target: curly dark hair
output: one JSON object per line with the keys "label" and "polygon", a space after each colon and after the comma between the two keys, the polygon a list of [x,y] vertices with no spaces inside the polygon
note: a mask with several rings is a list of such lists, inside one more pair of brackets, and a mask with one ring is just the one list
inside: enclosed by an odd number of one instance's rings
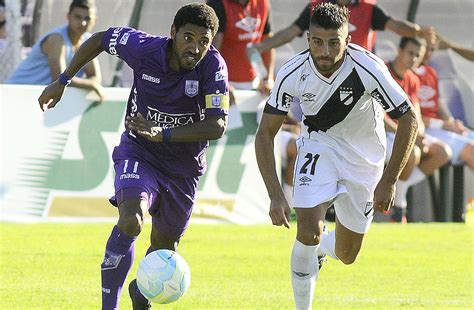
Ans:
{"label": "curly dark hair", "polygon": [[325,29],[338,29],[344,25],[348,24],[349,18],[349,10],[344,6],[340,6],[335,4],[329,3],[324,3],[315,7],[312,15],[310,24],[312,25],[321,27]]}
{"label": "curly dark hair", "polygon": [[192,4],[185,5],[178,10],[174,18],[173,24],[178,32],[180,27],[185,25],[189,23],[195,25],[211,30],[213,37],[216,33],[219,25],[219,21],[215,12],[211,7],[206,4],[200,3],[190,3]]}

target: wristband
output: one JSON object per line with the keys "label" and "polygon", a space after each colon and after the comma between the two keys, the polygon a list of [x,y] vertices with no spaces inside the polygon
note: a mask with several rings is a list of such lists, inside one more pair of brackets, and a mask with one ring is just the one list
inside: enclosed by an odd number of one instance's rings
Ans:
{"label": "wristband", "polygon": [[163,142],[164,143],[170,143],[171,141],[171,128],[163,128],[162,132]]}
{"label": "wristband", "polygon": [[70,78],[63,73],[61,73],[58,78],[58,82],[62,85],[67,86],[71,83],[71,78]]}
{"label": "wristband", "polygon": [[432,118],[431,117],[429,124],[429,128],[438,128],[438,129],[443,127],[444,125],[444,121],[440,119]]}

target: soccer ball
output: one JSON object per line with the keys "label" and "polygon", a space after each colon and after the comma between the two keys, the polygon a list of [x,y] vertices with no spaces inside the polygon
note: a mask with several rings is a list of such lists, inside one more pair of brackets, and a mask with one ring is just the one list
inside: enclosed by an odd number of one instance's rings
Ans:
{"label": "soccer ball", "polygon": [[140,262],[137,273],[137,285],[141,293],[148,299],[153,302],[161,304],[166,304],[177,300],[185,294],[190,285],[190,280],[191,276],[189,267],[185,260],[177,253],[170,250],[162,249],[150,253]]}

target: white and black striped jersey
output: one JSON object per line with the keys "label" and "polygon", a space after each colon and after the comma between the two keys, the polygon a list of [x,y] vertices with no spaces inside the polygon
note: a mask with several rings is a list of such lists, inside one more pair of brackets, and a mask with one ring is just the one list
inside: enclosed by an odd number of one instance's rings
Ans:
{"label": "white and black striped jersey", "polygon": [[411,104],[406,94],[392,77],[383,61],[375,55],[355,44],[349,44],[343,63],[340,67],[330,78],[326,78],[318,72],[312,59],[309,50],[299,53],[288,61],[278,73],[274,87],[266,105],[265,113],[278,114],[286,114],[293,101],[299,101],[303,114],[301,136],[326,144],[350,161],[372,165],[379,165],[384,163],[385,151],[384,109],[392,118],[399,118],[411,108]]}

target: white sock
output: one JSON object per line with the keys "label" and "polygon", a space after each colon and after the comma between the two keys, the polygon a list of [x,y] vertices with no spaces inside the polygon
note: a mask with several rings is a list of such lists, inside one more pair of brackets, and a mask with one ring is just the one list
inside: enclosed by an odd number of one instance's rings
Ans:
{"label": "white sock", "polygon": [[297,240],[295,240],[291,256],[291,276],[295,302],[297,310],[307,310],[312,308],[312,303],[315,285],[319,270],[317,255],[317,249],[320,245],[310,246],[305,245]]}
{"label": "white sock", "polygon": [[408,190],[410,186],[408,182],[409,181],[398,180],[396,184],[396,190],[394,200],[394,205],[401,208],[406,208],[407,206],[407,198],[406,198]]}
{"label": "white sock", "polygon": [[317,250],[317,255],[319,256],[323,255],[327,255],[334,259],[339,260],[335,253],[335,240],[336,242],[335,235],[335,230],[325,234],[322,234],[321,239],[320,245]]}
{"label": "white sock", "polygon": [[426,178],[426,175],[418,168],[420,167],[415,167],[406,182],[411,186],[416,184],[420,182]]}

